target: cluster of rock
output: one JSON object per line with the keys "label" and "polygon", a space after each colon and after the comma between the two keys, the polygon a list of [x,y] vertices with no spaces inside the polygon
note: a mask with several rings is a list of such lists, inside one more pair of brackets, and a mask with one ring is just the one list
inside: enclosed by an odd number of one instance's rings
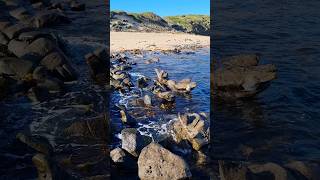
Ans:
{"label": "cluster of rock", "polygon": [[263,90],[268,86],[270,82],[276,78],[276,69],[275,65],[269,64],[259,65],[259,57],[255,54],[243,54],[229,57],[221,60],[222,66],[214,70],[213,81],[214,85],[213,92],[217,97],[228,98],[242,98],[251,97],[255,95]]}
{"label": "cluster of rock", "polygon": [[[101,102],[105,102],[97,92],[91,92],[90,87],[81,89],[81,92],[69,92],[68,83],[78,79],[78,75],[69,57],[70,52],[62,38],[58,35],[51,33],[55,27],[71,23],[71,19],[66,15],[72,11],[82,11],[86,9],[86,5],[75,0],[66,0],[50,2],[50,0],[1,0],[0,6],[0,98],[5,98],[11,95],[26,95],[33,101],[44,101],[31,106],[36,109],[42,109],[40,117],[36,117],[24,131],[17,134],[16,138],[20,141],[19,148],[24,149],[20,142],[30,147],[27,152],[35,153],[32,160],[38,171],[38,179],[108,179],[110,174],[109,165],[109,138],[109,121],[106,117],[101,115]],[[99,58],[105,60],[104,67],[108,71],[107,61],[109,57],[107,49],[98,49],[93,53],[95,58]],[[92,74],[98,73],[94,70],[94,62],[87,60]],[[52,100],[51,95],[60,95],[55,97],[61,97]],[[51,112],[46,112],[48,106]],[[106,71],[103,76],[107,79]],[[42,115],[46,120],[41,119]]]}
{"label": "cluster of rock", "polygon": [[127,169],[136,170],[138,165],[138,172],[139,178],[143,180],[152,179],[179,179],[190,178],[192,175],[189,167],[185,160],[179,156],[171,152],[159,144],[151,141],[153,140],[148,136],[141,135],[136,129],[132,128],[122,129],[121,135],[122,139],[122,146],[112,150],[110,153],[110,156],[113,162],[119,167]]}
{"label": "cluster of rock", "polygon": [[[54,119],[59,122],[59,131],[55,134],[49,134],[54,137],[55,141],[49,138],[42,134],[30,134],[26,132],[17,134],[17,139],[34,150],[35,154],[32,159],[33,162],[38,171],[38,179],[104,179],[109,178],[110,173],[109,166],[109,149],[107,145],[109,142],[108,138],[109,130],[109,121],[104,117],[99,116],[92,118],[86,118],[69,123],[62,122],[66,119]],[[68,113],[74,113],[75,109],[68,111]],[[85,116],[86,112],[82,114]]]}
{"label": "cluster of rock", "polygon": [[219,175],[222,180],[232,180],[236,179],[240,180],[257,179],[264,179],[285,180],[312,179],[318,179],[319,175],[319,166],[317,163],[298,161],[290,161],[284,165],[280,165],[276,163],[271,162],[261,163],[253,163],[247,162],[239,163],[235,162],[219,161]]}
{"label": "cluster of rock", "polygon": [[[168,73],[162,70],[155,69],[156,77],[150,84],[150,78],[142,76],[138,78],[136,83],[134,83],[128,71],[135,65],[125,53],[116,53],[111,55],[110,80],[110,84],[114,90],[117,90],[121,93],[135,93],[132,88],[136,86],[144,92],[129,100],[128,107],[119,107],[122,122],[127,127],[121,131],[121,146],[114,149],[110,152],[110,156],[114,164],[117,168],[128,170],[137,171],[141,179],[182,179],[191,177],[191,172],[189,167],[185,160],[168,149],[174,149],[182,144],[183,147],[192,148],[199,154],[205,155],[201,151],[209,142],[209,121],[207,115],[203,113],[189,113],[182,115],[179,114],[177,119],[174,119],[170,125],[173,133],[159,143],[155,143],[151,137],[142,134],[134,127],[138,124],[136,118],[143,116],[156,108],[155,104],[160,102],[160,108],[164,108],[167,104],[171,104],[175,102],[175,96],[179,94],[188,94],[196,87],[196,83],[191,81],[191,79],[186,79],[179,81],[170,80]],[[131,52],[126,52],[141,57],[143,52],[136,50]],[[161,59],[157,58],[152,58],[149,62],[156,63]],[[139,111],[139,108],[142,108],[142,113],[135,114]],[[134,107],[134,112],[130,111],[129,107]]]}
{"label": "cluster of rock", "polygon": [[75,1],[56,3],[52,3],[48,0],[42,1],[5,0],[0,2],[1,15],[0,18],[0,81],[1,97],[6,97],[7,94],[27,94],[31,100],[40,101],[47,97],[49,93],[62,91],[64,82],[76,80],[77,75],[68,58],[65,52],[65,45],[62,39],[57,35],[47,32],[41,29],[70,22],[70,20],[66,15],[62,13],[62,9],[66,9],[68,5],[70,10],[84,10],[85,5]]}

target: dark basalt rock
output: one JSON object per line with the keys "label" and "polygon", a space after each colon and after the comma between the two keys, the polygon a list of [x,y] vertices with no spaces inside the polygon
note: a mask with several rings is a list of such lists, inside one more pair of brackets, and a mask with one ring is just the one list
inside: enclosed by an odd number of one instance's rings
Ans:
{"label": "dark basalt rock", "polygon": [[107,54],[103,51],[96,51],[94,54],[90,53],[85,56],[86,61],[89,67],[89,70],[92,78],[98,82],[105,82],[109,81],[107,79],[108,68],[107,59],[105,58]]}
{"label": "dark basalt rock", "polygon": [[76,75],[75,71],[69,63],[66,56],[60,51],[55,51],[49,54],[40,61],[40,64],[44,66],[50,71],[54,74],[57,74],[60,79],[66,81],[71,81],[76,79],[77,77],[77,73]]}
{"label": "dark basalt rock", "polygon": [[22,21],[27,19],[31,17],[30,13],[27,11],[28,10],[22,7],[19,7],[19,8],[12,10],[9,12],[10,15],[18,20]]}
{"label": "dark basalt rock", "polygon": [[47,27],[71,22],[69,18],[67,16],[56,10],[49,10],[47,11],[43,11],[36,14],[33,18],[33,26],[37,28]]}
{"label": "dark basalt rock", "polygon": [[0,45],[8,45],[9,41],[9,40],[6,35],[1,32],[0,33]]}
{"label": "dark basalt rock", "polygon": [[27,74],[31,73],[34,67],[34,63],[30,61],[17,58],[13,57],[3,57],[5,58],[0,58],[0,74],[4,74],[9,75],[15,78],[16,79],[21,79],[25,78]]}
{"label": "dark basalt rock", "polygon": [[214,71],[214,89],[213,93],[218,97],[230,99],[231,98],[238,98],[251,97],[265,89],[270,82],[276,78],[276,69],[275,65],[269,64],[263,65],[259,65],[259,59],[257,55],[253,54],[245,54],[243,55],[233,56],[225,59],[223,62],[223,66],[219,68]]}
{"label": "dark basalt rock", "polygon": [[10,39],[13,39],[18,37],[21,33],[25,32],[32,31],[32,28],[28,26],[21,24],[14,24],[16,25],[12,25],[5,28],[4,29],[2,32]]}
{"label": "dark basalt rock", "polygon": [[86,7],[87,6],[83,3],[81,3],[74,1],[73,0],[70,4],[70,7],[72,11],[84,11]]}

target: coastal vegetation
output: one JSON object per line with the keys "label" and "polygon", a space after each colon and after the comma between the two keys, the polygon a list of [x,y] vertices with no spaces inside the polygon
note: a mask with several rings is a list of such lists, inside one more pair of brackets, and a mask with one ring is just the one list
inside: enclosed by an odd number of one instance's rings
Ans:
{"label": "coastal vegetation", "polygon": [[112,31],[139,31],[148,32],[152,31],[163,32],[181,32],[194,34],[205,35],[209,35],[210,29],[210,16],[206,15],[184,15],[161,17],[153,12],[135,13],[131,13],[123,11],[111,11],[110,16],[110,25]]}

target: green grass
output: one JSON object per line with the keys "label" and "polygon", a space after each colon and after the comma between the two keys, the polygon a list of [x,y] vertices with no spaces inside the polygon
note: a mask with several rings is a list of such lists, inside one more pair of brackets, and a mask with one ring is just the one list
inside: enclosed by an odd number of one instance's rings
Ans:
{"label": "green grass", "polygon": [[113,14],[118,13],[125,13],[129,16],[133,17],[136,21],[141,22],[146,21],[144,20],[148,20],[152,22],[156,22],[163,21],[163,19],[159,16],[152,12],[136,13],[129,13],[124,11],[118,10],[120,11],[111,11],[110,16],[111,14],[111,18]]}
{"label": "green grass", "polygon": [[181,26],[187,29],[191,29],[192,28],[192,24],[199,24],[209,29],[210,27],[210,16],[206,15],[181,15],[177,16],[168,16],[163,18],[170,24],[176,24]]}

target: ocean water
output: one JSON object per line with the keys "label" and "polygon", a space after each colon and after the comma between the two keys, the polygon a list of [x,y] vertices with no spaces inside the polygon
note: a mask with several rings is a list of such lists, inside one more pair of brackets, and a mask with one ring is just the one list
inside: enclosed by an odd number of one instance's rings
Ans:
{"label": "ocean water", "polygon": [[271,63],[276,65],[278,70],[278,78],[272,82],[270,87],[252,99],[233,102],[223,102],[214,100],[212,112],[212,123],[211,156],[215,159],[284,162],[291,159],[298,160],[320,160],[320,154],[320,75],[320,13],[318,9],[320,2],[316,0],[303,1],[299,0],[282,0],[278,1],[272,0],[267,1],[259,0],[238,1],[234,0],[226,1],[218,0],[213,2],[212,56],[218,60],[214,63],[220,64],[219,58],[240,53],[258,53],[261,57],[261,63]]}

